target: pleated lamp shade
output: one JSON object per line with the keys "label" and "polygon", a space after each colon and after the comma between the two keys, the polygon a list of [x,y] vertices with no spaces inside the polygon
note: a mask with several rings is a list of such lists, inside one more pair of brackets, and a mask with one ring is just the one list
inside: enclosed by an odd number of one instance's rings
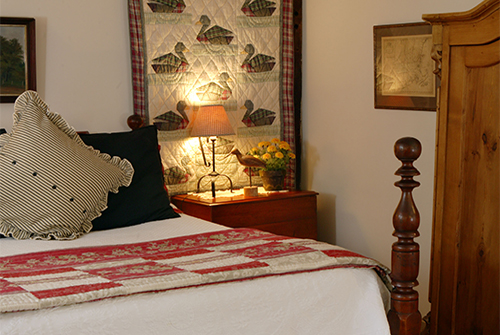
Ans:
{"label": "pleated lamp shade", "polygon": [[191,131],[191,137],[207,137],[214,136],[231,135],[235,134],[235,133],[231,125],[225,110],[222,105],[210,105],[206,106],[202,106],[198,112]]}

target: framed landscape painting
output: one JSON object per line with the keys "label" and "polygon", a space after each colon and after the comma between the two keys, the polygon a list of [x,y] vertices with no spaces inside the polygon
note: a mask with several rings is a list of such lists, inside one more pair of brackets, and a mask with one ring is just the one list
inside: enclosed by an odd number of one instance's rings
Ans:
{"label": "framed landscape painting", "polygon": [[36,90],[36,84],[35,23],[35,18],[0,17],[0,102],[5,102],[10,103],[15,101],[20,94],[27,90]]}
{"label": "framed landscape painting", "polygon": [[373,30],[374,36],[374,64],[375,94],[375,108],[384,109],[402,109],[432,111],[436,111],[438,79],[433,72],[435,64],[431,57],[432,45],[432,28],[430,24],[423,22],[421,23],[414,23],[374,26]]}

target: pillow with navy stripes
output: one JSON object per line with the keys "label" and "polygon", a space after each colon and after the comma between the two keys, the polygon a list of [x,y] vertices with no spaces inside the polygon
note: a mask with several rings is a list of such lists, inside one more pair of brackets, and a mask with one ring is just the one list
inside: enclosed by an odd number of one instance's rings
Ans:
{"label": "pillow with navy stripes", "polygon": [[107,208],[108,192],[118,193],[118,187],[130,185],[134,172],[132,165],[128,160],[102,153],[83,142],[73,128],[58,114],[50,112],[45,102],[33,91],[27,91],[18,97],[14,105],[13,126],[10,134],[6,133],[0,135],[0,234],[18,239],[55,239],[64,240],[77,238],[91,230],[93,219],[99,216]]}

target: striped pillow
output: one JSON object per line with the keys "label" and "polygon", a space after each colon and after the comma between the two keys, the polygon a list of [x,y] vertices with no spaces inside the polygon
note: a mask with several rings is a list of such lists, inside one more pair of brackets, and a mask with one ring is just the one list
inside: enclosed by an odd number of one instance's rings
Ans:
{"label": "striped pillow", "polygon": [[74,239],[90,231],[92,227],[91,221],[100,215],[107,205],[108,191],[117,193],[120,186],[128,186],[131,182],[134,171],[129,161],[102,153],[85,144],[60,115],[50,112],[44,101],[34,91],[27,91],[17,98],[14,108],[14,123],[11,134],[0,134],[0,234],[18,239]]}

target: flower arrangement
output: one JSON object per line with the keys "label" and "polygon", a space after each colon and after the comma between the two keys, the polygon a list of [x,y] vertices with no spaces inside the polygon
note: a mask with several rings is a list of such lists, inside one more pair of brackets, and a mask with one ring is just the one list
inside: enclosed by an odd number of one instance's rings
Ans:
{"label": "flower arrangement", "polygon": [[285,172],[287,165],[291,159],[295,159],[295,155],[292,151],[289,144],[276,138],[275,138],[270,141],[265,141],[258,143],[258,147],[252,148],[248,154],[260,159],[267,164],[262,170],[265,171],[280,171]]}

